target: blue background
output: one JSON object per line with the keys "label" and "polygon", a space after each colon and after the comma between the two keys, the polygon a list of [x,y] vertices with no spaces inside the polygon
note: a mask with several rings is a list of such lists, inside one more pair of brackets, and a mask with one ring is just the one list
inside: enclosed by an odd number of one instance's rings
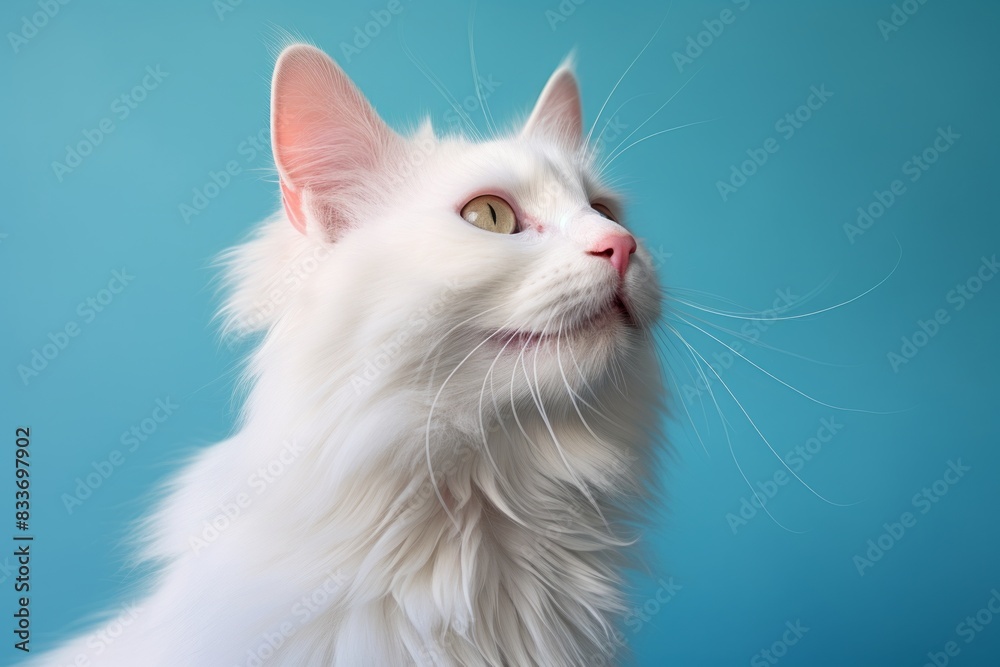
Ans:
{"label": "blue background", "polygon": [[[662,258],[659,270],[674,300],[669,322],[717,371],[703,367],[719,406],[693,383],[699,372],[676,335],[663,347],[677,394],[668,427],[675,453],[663,472],[667,496],[647,535],[646,571],[633,576],[630,600],[637,610],[622,627],[635,665],[772,665],[759,652],[773,647],[786,665],[922,665],[951,640],[961,649],[949,665],[1000,665],[1000,617],[967,640],[957,626],[984,607],[1000,582],[997,332],[1000,279],[989,282],[958,311],[946,296],[1000,249],[996,202],[998,130],[996,3],[931,0],[889,34],[878,26],[893,13],[892,2],[747,2],[674,0],[665,24],[604,111],[626,137],[688,80],[683,90],[628,141],[687,123],[709,120],[638,143],[613,164],[631,201],[630,224]],[[455,118],[448,104],[406,53],[422,61],[481,126],[469,56],[467,3],[402,0],[403,12],[347,62],[342,49],[386,2],[248,2],[220,9],[210,1],[160,3],[70,2],[23,43],[10,44],[40,5],[20,0],[0,10],[2,80],[0,181],[6,195],[0,242],[3,291],[3,425],[12,449],[14,426],[32,426],[34,648],[43,649],[77,626],[73,621],[113,603],[136,577],[125,565],[127,521],[142,515],[148,493],[188,451],[225,437],[234,424],[233,390],[240,351],[220,343],[211,319],[218,304],[210,261],[278,205],[268,151],[255,155],[246,139],[265,129],[272,50],[283,28],[310,39],[336,57],[392,125],[406,129],[427,113],[443,128]],[[506,123],[528,109],[554,66],[575,46],[588,123],[665,14],[662,3],[480,2],[474,18],[477,58],[492,116]],[[723,380],[781,456],[815,436],[825,417],[843,426],[799,472],[816,494],[792,479],[746,525],[732,523],[752,485],[770,480],[781,465],[723,385]],[[838,411],[810,401],[729,353],[746,321],[694,309],[760,313],[771,307],[778,289],[811,296],[783,314],[803,314],[849,302],[898,266],[886,283],[856,301],[815,316],[766,323],[742,353],[766,370],[823,402],[872,412]],[[181,406],[70,515],[60,500],[166,398]],[[23,382],[17,369],[71,320],[81,331],[39,374]],[[717,184],[771,136],[780,148],[724,201]],[[850,240],[844,228],[897,178],[907,188],[868,230]],[[887,357],[942,307],[949,319],[914,357],[894,370]],[[917,520],[862,576],[854,559],[908,510]],[[107,117],[115,126],[80,164],[60,179],[52,165]],[[971,468],[923,515],[912,499],[958,461]],[[902,169],[949,127],[960,137],[913,183]],[[96,295],[122,266],[135,278],[90,322],[77,305]],[[239,173],[187,222],[179,210],[232,160]],[[833,93],[790,138],[774,125],[809,99],[811,85]],[[168,73],[124,119],[112,102],[142,82],[147,65]],[[8,628],[14,603],[9,559],[1,559],[3,662],[15,660]],[[781,645],[787,622],[809,628],[795,645]],[[674,61],[690,38],[704,45],[689,64]],[[726,8],[733,12],[719,35],[702,34]],[[674,577],[670,602],[657,601],[657,590]]]}

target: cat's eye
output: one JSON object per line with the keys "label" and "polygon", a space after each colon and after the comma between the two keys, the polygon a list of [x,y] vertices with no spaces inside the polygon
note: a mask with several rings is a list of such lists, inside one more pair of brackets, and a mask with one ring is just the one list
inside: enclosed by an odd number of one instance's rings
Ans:
{"label": "cat's eye", "polygon": [[468,222],[484,230],[504,234],[514,234],[517,230],[517,219],[512,207],[503,199],[494,195],[481,195],[469,201],[461,210],[461,216]]}
{"label": "cat's eye", "polygon": [[612,212],[609,207],[599,202],[591,203],[591,208],[604,217],[617,223],[617,218]]}

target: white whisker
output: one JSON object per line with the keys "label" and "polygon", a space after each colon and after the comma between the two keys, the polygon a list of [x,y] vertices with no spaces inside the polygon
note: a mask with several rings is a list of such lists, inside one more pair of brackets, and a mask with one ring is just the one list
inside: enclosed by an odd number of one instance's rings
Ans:
{"label": "white whisker", "polygon": [[655,132],[633,142],[624,148],[615,152],[602,166],[604,168],[610,167],[610,165],[628,150],[637,145],[657,136],[694,126],[711,122],[714,122],[715,119],[707,119],[709,120],[696,121]]}
{"label": "white whisker", "polygon": [[653,34],[621,75],[613,87],[611,91],[600,108],[598,113],[593,122],[584,142],[584,145],[589,145],[593,131],[601,117],[606,106],[612,98],[618,87],[657,36],[666,20],[669,15],[672,4],[671,0],[663,17]]}
{"label": "white whisker", "polygon": [[696,329],[723,346],[758,370],[779,383],[809,400],[822,406],[837,410],[870,414],[897,414],[902,411],[892,411],[886,412],[844,407],[830,404],[817,399],[805,393],[766,370],[731,346],[725,343],[720,339],[695,324],[688,321],[682,317],[679,317],[680,321]]}
{"label": "white whisker", "polygon": [[474,84],[478,101],[488,130],[491,134],[495,136],[499,134],[483,94],[475,52],[474,39],[474,34],[476,2],[471,3],[468,32],[469,36],[469,48]]}
{"label": "white whisker", "polygon": [[[757,500],[760,507],[774,523],[783,529],[791,533],[802,534],[804,531],[798,531],[789,528],[776,519],[766,506],[766,502],[761,498],[750,482],[743,469],[736,455],[729,432],[729,428],[728,421],[722,416],[722,424],[728,447],[734,462],[741,476],[753,495]],[[682,343],[694,354],[701,358],[710,369],[714,370],[708,362],[692,347],[681,338]],[[814,494],[820,497],[819,494]],[[735,396],[732,397],[736,400]],[[721,418],[721,410],[720,415]]]}
{"label": "white whisker", "polygon": [[701,358],[720,382],[723,387],[732,398],[754,430],[768,448],[773,455],[789,473],[814,495],[818,498],[829,504],[840,507],[846,507],[852,504],[844,504],[831,501],[817,491],[796,473],[778,453],[771,444],[744,407],[715,368],[708,363],[700,353],[692,347],[688,346],[691,350]]}
{"label": "white whisker", "polygon": [[408,46],[405,40],[402,22],[399,28],[399,37],[401,46],[404,52],[410,60],[444,98],[453,109],[467,124],[475,139],[481,141],[486,139],[475,123],[462,106],[446,87],[415,54]]}
{"label": "white whisker", "polygon": [[[902,249],[900,245],[899,255],[894,266],[890,272],[877,283],[860,294],[845,301],[825,308],[807,313],[789,316],[779,316],[772,318],[767,318],[768,321],[784,321],[800,319],[814,316],[847,306],[869,294],[881,286],[891,278],[899,267],[902,257]],[[678,302],[705,312],[725,317],[747,320],[759,320],[763,318],[748,317],[738,314],[724,312],[699,306],[682,300],[674,299]]]}
{"label": "white whisker", "polygon": [[[700,68],[690,77],[662,104],[645,120],[624,138],[618,145],[619,147],[626,142],[651,120],[682,92],[687,85],[697,77],[701,70]],[[599,172],[603,174],[610,162],[616,159],[617,147],[609,157],[602,162],[599,167]],[[699,121],[703,123],[708,121]]]}
{"label": "white whisker", "polygon": [[471,350],[448,375],[437,392],[430,406],[425,431],[425,446],[426,458],[431,484],[440,503],[445,512],[458,531],[462,529],[449,509],[437,485],[433,469],[430,445],[430,429],[436,404],[449,381],[467,360],[480,348],[502,330],[498,330],[488,336]]}

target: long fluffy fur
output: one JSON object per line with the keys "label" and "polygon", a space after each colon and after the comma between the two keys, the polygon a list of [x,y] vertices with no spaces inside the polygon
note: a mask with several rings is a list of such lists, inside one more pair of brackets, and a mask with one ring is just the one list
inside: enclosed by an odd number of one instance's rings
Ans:
{"label": "long fluffy fur", "polygon": [[[650,485],[663,389],[648,328],[658,315],[659,291],[648,254],[640,246],[624,282],[637,326],[612,323],[590,331],[580,323],[615,291],[616,277],[580,247],[594,221],[578,213],[594,195],[611,196],[580,152],[523,131],[483,143],[438,136],[427,126],[401,143],[389,164],[365,176],[365,196],[346,206],[355,225],[335,240],[295,231],[281,213],[226,257],[230,296],[223,310],[229,334],[262,336],[248,366],[249,394],[238,434],[203,451],[171,484],[171,492],[151,520],[145,559],[161,567],[149,593],[110,644],[83,637],[38,663],[69,666],[83,654],[93,666],[184,665],[563,666],[608,663],[617,648],[613,623],[622,609],[620,570]],[[550,230],[521,238],[486,234],[457,218],[452,204],[485,187],[501,189]],[[534,344],[507,333],[516,329],[550,334]]]}

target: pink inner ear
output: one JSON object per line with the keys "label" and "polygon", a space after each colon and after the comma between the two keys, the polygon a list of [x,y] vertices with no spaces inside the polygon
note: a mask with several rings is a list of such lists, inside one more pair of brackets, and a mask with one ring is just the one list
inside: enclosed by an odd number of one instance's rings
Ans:
{"label": "pink inner ear", "polygon": [[286,183],[284,179],[280,179],[280,183],[283,206],[290,221],[296,230],[304,234],[306,233],[306,222],[301,207],[301,197],[299,193],[291,189]]}
{"label": "pink inner ear", "polygon": [[578,147],[582,142],[583,129],[582,110],[579,90],[575,76],[569,67],[564,65],[551,76],[537,102],[523,131],[526,134],[541,133],[547,134],[573,147]]}
{"label": "pink inner ear", "polygon": [[[339,212],[349,209],[349,202],[335,200],[351,196],[377,166],[395,137],[343,71],[322,51],[308,45],[296,45],[286,49],[279,57],[273,78],[271,120],[274,157],[280,175],[283,204],[292,224],[304,233],[308,215],[317,217],[332,233],[347,222]],[[303,197],[307,190],[313,196]]]}

